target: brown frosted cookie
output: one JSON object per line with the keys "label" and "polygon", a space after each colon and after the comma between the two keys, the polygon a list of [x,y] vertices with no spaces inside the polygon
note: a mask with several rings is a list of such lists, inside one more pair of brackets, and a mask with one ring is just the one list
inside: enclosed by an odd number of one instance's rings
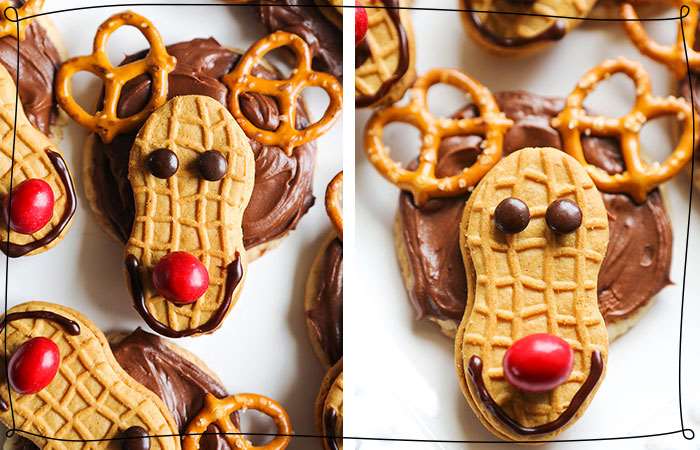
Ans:
{"label": "brown frosted cookie", "polygon": [[545,0],[523,1],[499,0],[461,0],[460,7],[466,10],[515,12],[524,14],[490,14],[483,12],[464,11],[460,14],[467,34],[478,44],[489,51],[502,55],[527,55],[543,49],[562,39],[568,32],[580,23],[581,19],[571,19],[544,17],[530,14],[549,15],[586,18],[597,0]]}
{"label": "brown frosted cookie", "polygon": [[[603,193],[602,197],[609,215],[610,243],[599,274],[598,285],[599,305],[612,340],[625,332],[639,320],[652,303],[656,294],[670,283],[670,273],[672,245],[672,229],[670,219],[665,209],[661,191],[656,188],[642,204],[636,204],[628,195]],[[426,318],[438,323],[448,336],[453,336],[464,310],[467,283],[457,243],[459,238],[458,219],[469,196],[431,200],[423,207],[417,209],[409,193],[401,192],[395,230],[395,244],[405,284],[418,318]],[[545,146],[561,148],[561,136],[549,123],[565,105],[562,98],[544,97],[522,91],[507,91],[494,94],[499,107],[515,123],[505,135],[504,154],[529,146]],[[480,149],[481,138],[477,136],[458,136],[444,140],[437,171],[449,175],[472,163]],[[625,168],[617,143],[611,139],[588,137],[584,139],[584,151],[589,161],[610,173],[619,173]],[[458,113],[454,117],[473,117],[479,113],[471,105]]]}
{"label": "brown frosted cookie", "polygon": [[[58,68],[67,55],[58,31],[51,21],[46,17],[28,19],[19,48],[20,85],[19,92],[20,100],[30,123],[55,142],[59,142],[62,134],[62,127],[66,124],[65,117],[58,107],[54,94],[54,78]],[[0,64],[6,68],[14,81],[17,77],[17,38],[12,35],[5,35],[0,38]]]}
{"label": "brown frosted cookie", "polygon": [[316,0],[278,0],[278,1],[258,6],[259,18],[269,32],[284,31],[296,34],[302,37],[311,48],[313,60],[313,69],[329,73],[342,81],[342,28],[342,16],[338,21],[339,11],[332,5],[323,6],[318,3],[327,3],[327,0],[320,2]]}
{"label": "brown frosted cookie", "polygon": [[321,439],[323,450],[342,450],[343,446],[343,362],[341,358],[336,364],[329,368],[322,382],[315,404],[316,426],[320,434],[325,437]]}
{"label": "brown frosted cookie", "polygon": [[[278,245],[298,223],[314,202],[312,189],[316,152],[315,143],[309,143],[296,148],[292,156],[288,156],[280,147],[264,145],[250,138],[250,144],[255,157],[255,184],[252,196],[243,218],[244,243],[251,261]],[[128,157],[136,132],[119,135],[108,145],[93,134],[88,137],[83,153],[84,183],[87,198],[99,221],[111,235],[124,243],[130,234],[134,215],[133,195],[127,180]],[[188,94],[207,95],[226,105],[228,90],[221,80],[239,61],[241,53],[222,46],[213,38],[192,40],[171,45],[165,49],[177,59],[177,65],[168,78],[168,98]],[[279,124],[280,117],[276,102],[271,98],[256,94],[246,94],[240,98],[242,109],[251,122],[262,128],[273,129]],[[119,115],[129,115],[139,110],[146,101],[151,80],[144,74],[128,82],[123,89],[118,108]],[[309,124],[304,103],[300,102],[297,117],[298,126],[305,126]],[[264,77],[279,78],[279,72],[267,66],[257,68],[257,74]],[[146,51],[125,57],[123,64],[142,58]]]}

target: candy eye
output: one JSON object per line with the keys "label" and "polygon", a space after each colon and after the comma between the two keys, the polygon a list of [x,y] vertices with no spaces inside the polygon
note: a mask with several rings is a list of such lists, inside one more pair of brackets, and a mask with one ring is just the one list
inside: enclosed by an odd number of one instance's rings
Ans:
{"label": "candy eye", "polygon": [[222,179],[227,173],[227,162],[225,157],[220,152],[213,150],[209,150],[199,155],[197,161],[197,165],[200,173],[203,178],[209,181],[217,181]]}
{"label": "candy eye", "polygon": [[146,163],[147,167],[151,174],[158,178],[165,179],[169,178],[177,172],[179,165],[179,161],[177,156],[173,151],[163,148],[162,149],[158,149],[151,152],[147,159]]}
{"label": "candy eye", "polygon": [[521,200],[513,197],[509,197],[501,201],[496,208],[494,214],[495,225],[503,234],[514,234],[523,231],[528,225],[531,217],[528,206]]}
{"label": "candy eye", "polygon": [[554,232],[560,234],[565,234],[572,233],[582,225],[582,212],[576,203],[567,199],[558,199],[550,204],[546,211],[545,217],[548,227]]}

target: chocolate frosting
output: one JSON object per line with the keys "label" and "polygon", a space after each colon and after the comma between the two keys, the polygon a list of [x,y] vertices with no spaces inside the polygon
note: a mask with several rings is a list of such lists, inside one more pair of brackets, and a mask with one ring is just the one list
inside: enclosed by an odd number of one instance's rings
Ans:
{"label": "chocolate frosting", "polygon": [[[599,306],[607,324],[627,317],[645,304],[669,282],[672,246],[672,230],[659,190],[651,192],[644,204],[638,205],[626,195],[602,193],[609,217],[610,238],[607,253],[599,274],[598,289]],[[419,318],[428,317],[459,322],[463,314],[467,296],[466,278],[459,246],[459,226],[464,205],[469,195],[446,199],[433,199],[420,209],[415,206],[410,193],[401,192],[399,203],[399,212],[408,259],[415,283],[408,293]],[[548,123],[563,107],[564,99],[543,97],[520,91],[496,93],[496,99],[502,111],[515,122],[504,138],[504,154],[524,147],[543,146],[562,148],[559,132]],[[438,176],[451,175],[470,163],[479,152],[480,136],[457,136],[444,140],[439,153]],[[616,140],[586,136],[584,140],[584,152],[589,162],[611,173],[618,173],[625,168]],[[472,105],[454,115],[457,117],[473,117],[478,113]]]}
{"label": "chocolate frosting", "polygon": [[[313,143],[297,147],[290,158],[280,147],[262,145],[251,138],[250,143],[255,156],[256,165],[255,184],[251,199],[243,217],[244,245],[248,248],[268,242],[295,228],[297,223],[313,204],[312,185],[316,148]],[[228,93],[226,86],[219,80],[238,63],[240,55],[222,46],[213,38],[197,39],[167,46],[168,53],[178,58],[176,68],[169,76],[169,98],[182,95],[207,95],[225,104]],[[95,138],[93,182],[98,194],[97,202],[117,234],[124,242],[128,241],[134,216],[133,194],[127,178],[129,153],[136,136],[135,132],[117,136],[109,145]],[[240,100],[243,111],[256,126],[272,128],[280,120],[276,100],[262,95],[246,94]],[[147,103],[150,93],[150,77],[143,75],[128,82],[123,89],[118,108],[118,116],[125,117],[138,111]],[[296,125],[301,129],[309,124],[301,101]],[[254,74],[262,77],[277,78],[277,74],[259,67]],[[123,64],[145,57],[144,51],[125,58]]]}
{"label": "chocolate frosting", "polygon": [[[45,29],[36,20],[32,21],[26,29],[25,37],[20,43],[19,50],[21,74],[19,85],[19,96],[25,112],[30,122],[46,135],[50,135],[50,126],[54,124],[57,118],[58,110],[53,91],[54,76],[61,62],[59,52],[51,41]],[[17,80],[17,40],[12,36],[5,36],[0,39],[0,62],[9,72],[13,80]]]}
{"label": "chocolate frosting", "polygon": [[[146,332],[139,328],[111,348],[117,361],[126,372],[138,382],[159,396],[173,416],[181,433],[185,432],[187,424],[202,409],[205,393],[211,393],[220,398],[228,395],[221,383],[204,371],[193,361],[175,351],[162,338]],[[201,450],[226,450],[230,449],[223,436],[210,435],[203,437]],[[237,414],[234,418],[237,424],[238,419]]]}
{"label": "chocolate frosting", "polygon": [[334,238],[324,250],[320,266],[321,270],[319,274],[313,306],[308,312],[308,317],[312,324],[312,331],[328,359],[329,364],[333,365],[343,357],[342,337],[342,310],[343,276],[342,266],[343,252],[342,242],[338,238]]}
{"label": "chocolate frosting", "polygon": [[315,0],[277,0],[275,5],[269,5],[259,6],[259,15],[263,24],[271,32],[281,30],[293,33],[302,37],[311,48],[313,57],[313,69],[330,73],[342,81],[342,31],[326,18],[316,5]]}

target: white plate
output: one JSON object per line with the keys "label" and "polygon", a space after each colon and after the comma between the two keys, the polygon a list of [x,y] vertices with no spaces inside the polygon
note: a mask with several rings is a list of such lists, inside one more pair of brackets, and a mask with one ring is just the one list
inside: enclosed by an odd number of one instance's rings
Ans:
{"label": "white plate", "polygon": [[[339,122],[330,133],[318,141],[319,152],[314,184],[316,203],[282,245],[250,265],[245,287],[239,301],[218,331],[211,335],[176,341],[200,357],[220,376],[230,393],[253,392],[269,396],[279,401],[290,413],[295,433],[315,434],[313,409],[316,395],[324,372],[314,355],[307,336],[303,304],[303,291],[308,270],[323,238],[331,228],[323,206],[325,186],[342,165],[342,154],[340,150],[341,126]],[[9,267],[9,306],[29,300],[38,299],[59,303],[79,310],[104,330],[130,330],[145,325],[132,307],[123,271],[123,247],[109,238],[97,224],[83,194],[81,152],[86,131],[71,121],[60,145],[74,176],[79,197],[79,204],[72,229],[63,241],[51,251],[38,256],[11,260]],[[214,37],[223,45],[245,49],[266,33],[251,7],[164,7],[144,6],[130,8],[149,18],[156,26],[167,44],[198,38]],[[51,19],[61,32],[66,49],[71,56],[90,54],[96,29],[107,17],[126,8],[105,8],[50,15]],[[113,62],[119,62],[123,56],[145,48],[145,41],[136,30],[124,28],[114,33],[108,47]],[[98,83],[85,77],[90,83],[75,83],[76,98],[95,99],[99,91]],[[45,11],[85,6],[86,2],[79,0],[47,1]],[[311,95],[307,98],[312,115],[317,118],[322,114],[323,97]],[[289,447],[296,449],[309,448],[309,440],[298,438]],[[109,4],[109,0],[90,0],[89,5]]]}
{"label": "white plate", "polygon": [[[363,110],[356,115],[356,169],[357,271],[348,273],[346,285],[355,284],[355,296],[345,306],[364,318],[361,331],[351,322],[346,329],[346,435],[443,440],[494,440],[493,436],[482,427],[460,393],[453,362],[453,342],[442,335],[434,324],[416,321],[401,279],[393,243],[392,225],[397,206],[398,190],[383,179],[366,160],[362,147],[362,134],[369,112]],[[661,291],[656,303],[637,326],[611,346],[606,379],[583,417],[559,439],[579,439],[659,433],[680,429],[678,413],[678,343],[681,287],[687,216],[689,177],[683,173],[666,185],[665,197],[672,219],[674,236],[672,279],[676,284]],[[655,95],[671,94],[672,78],[664,67],[638,53],[628,40],[620,23],[585,23],[551,49],[523,59],[497,57],[484,52],[466,36],[456,12],[412,12],[415,30],[418,74],[435,67],[456,67],[466,71],[494,91],[522,89],[543,95],[566,96],[585,72],[605,59],[623,55],[642,62],[652,78]],[[684,402],[686,427],[699,426],[700,410],[697,381],[686,374],[698,373],[697,353],[693,344],[700,337],[696,323],[700,312],[696,299],[700,280],[697,276],[699,245],[697,237],[691,241],[684,342]],[[632,83],[615,77],[592,96],[590,104],[605,113],[623,114],[633,101]],[[546,449],[607,448],[691,449],[698,445],[677,435],[654,439],[580,444],[547,444]],[[642,134],[645,151],[651,158],[664,158],[672,145],[668,127],[654,123]],[[493,448],[487,445],[411,444],[346,441],[347,448],[369,449],[382,448]],[[410,157],[410,149],[417,148],[414,135],[396,127],[385,138],[406,162]],[[433,110],[446,115],[465,103],[464,98],[446,95],[450,90],[439,88],[431,97]],[[678,22],[659,22],[645,25],[656,36],[668,43],[674,40]],[[457,2],[415,0],[414,7],[456,7]],[[692,210],[694,231],[700,218],[697,207]]]}

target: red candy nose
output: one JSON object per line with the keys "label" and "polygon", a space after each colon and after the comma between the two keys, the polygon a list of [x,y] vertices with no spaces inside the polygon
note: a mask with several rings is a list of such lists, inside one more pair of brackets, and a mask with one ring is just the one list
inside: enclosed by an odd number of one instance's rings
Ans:
{"label": "red candy nose", "polygon": [[361,7],[355,7],[355,36],[356,46],[363,40],[366,34],[368,26],[368,18],[367,13],[365,8]]}
{"label": "red candy nose", "polygon": [[53,191],[48,183],[40,179],[27,179],[15,187],[12,192],[11,204],[9,195],[5,198],[4,205],[5,220],[9,223],[11,229],[18,233],[25,234],[31,234],[38,231],[46,225],[52,218],[55,201]]}
{"label": "red candy nose", "polygon": [[207,291],[209,284],[209,276],[206,267],[194,256],[186,252],[179,251],[170,253],[162,258],[153,269],[152,280],[158,293],[173,303],[182,304],[193,303]]}
{"label": "red candy nose", "polygon": [[35,337],[24,343],[16,350],[10,359],[8,367],[9,381],[12,388],[20,394],[32,394],[40,391],[50,384],[57,372],[60,362],[60,354],[57,345],[50,339],[43,337]]}
{"label": "red candy nose", "polygon": [[570,375],[573,365],[573,352],[569,344],[561,338],[548,334],[543,333],[530,335],[518,340],[509,348],[504,357],[503,365],[506,378],[510,384],[526,392],[545,392],[553,389],[565,382]]}

